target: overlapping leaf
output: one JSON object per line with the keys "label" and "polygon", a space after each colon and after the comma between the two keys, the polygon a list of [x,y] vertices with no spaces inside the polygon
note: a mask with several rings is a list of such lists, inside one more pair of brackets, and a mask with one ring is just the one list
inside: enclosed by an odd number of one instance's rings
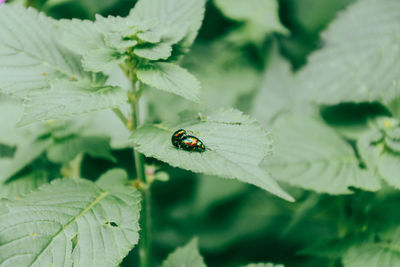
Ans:
{"label": "overlapping leaf", "polygon": [[89,266],[116,266],[138,241],[138,225],[140,205],[140,194],[132,188],[117,187],[106,191],[101,189],[91,182],[83,180],[62,179],[41,187],[38,191],[33,192],[19,200],[11,201],[3,201],[0,205],[4,212],[0,214],[0,265],[9,266]]}
{"label": "overlapping leaf", "polygon": [[357,2],[345,11],[330,25],[328,30],[323,34],[324,44],[322,49],[312,54],[307,65],[301,72],[299,77],[298,86],[307,89],[309,98],[323,104],[336,104],[342,102],[382,101],[388,103],[400,94],[400,69],[397,63],[400,57],[400,51],[398,43],[398,33],[400,29],[400,16],[397,11],[400,7],[400,2],[396,0],[381,1],[377,0],[364,0]]}
{"label": "overlapping leaf", "polygon": [[385,237],[381,240],[375,242],[371,241],[366,241],[360,244],[356,244],[350,247],[343,256],[342,261],[345,267],[364,267],[387,266],[400,266],[399,244],[400,246],[399,233],[398,228],[396,231],[391,233],[389,238]]}
{"label": "overlapping leaf", "polygon": [[140,0],[131,12],[130,17],[141,20],[158,20],[161,25],[163,39],[172,44],[179,42],[180,51],[184,51],[191,46],[199,30],[203,19],[205,2],[204,0]]}
{"label": "overlapping leaf", "polygon": [[370,130],[360,137],[357,144],[358,149],[362,158],[371,172],[375,173],[395,188],[400,188],[400,154],[397,149],[400,145],[399,132],[400,134],[400,124],[398,120],[390,118],[377,119],[377,125],[373,126]]}
{"label": "overlapping leaf", "polygon": [[[176,123],[167,123],[160,125],[145,126],[136,130],[132,138],[136,148],[141,152],[147,156],[156,158],[177,167],[183,168],[191,171],[237,179],[260,187],[270,192],[288,200],[293,200],[287,193],[283,191],[275,181],[269,176],[268,172],[261,169],[258,165],[264,157],[271,153],[271,137],[256,121],[236,110],[222,110],[205,117],[201,116],[184,122]],[[202,153],[192,153],[183,150],[179,150],[172,145],[170,140],[173,132],[181,128],[195,132],[208,148]]]}
{"label": "overlapping leaf", "polygon": [[183,247],[177,249],[172,253],[170,254],[166,260],[162,263],[162,267],[172,267],[181,266],[202,267],[206,267],[202,257],[199,252],[198,245],[198,241],[197,239],[193,239],[187,244]]}
{"label": "overlapping leaf", "polygon": [[31,192],[35,190],[40,186],[48,181],[48,178],[45,172],[34,172],[19,177],[12,180],[5,184],[0,186],[0,198],[7,198],[11,200],[15,199]]}
{"label": "overlapping leaf", "polygon": [[243,41],[252,40],[259,42],[263,40],[265,36],[274,32],[279,32],[285,34],[289,32],[280,22],[278,11],[278,1],[274,0],[250,0],[246,1],[236,0],[215,0],[215,3],[220,10],[224,13],[224,15],[232,19],[246,23],[229,37],[237,43],[241,42],[241,39],[246,39]]}
{"label": "overlapping leaf", "polygon": [[161,90],[163,90],[177,94],[183,96],[188,99],[199,103],[199,93],[200,85],[197,79],[192,75],[184,69],[175,64],[169,63],[155,63],[153,64],[149,64],[138,67],[137,73],[138,79],[144,83]]}
{"label": "overlapping leaf", "polygon": [[259,263],[255,264],[250,264],[242,267],[283,267],[285,266],[280,264],[276,265],[271,263]]}
{"label": "overlapping leaf", "polygon": [[61,163],[67,163],[74,159],[77,155],[82,154],[87,154],[96,157],[110,160],[115,161],[114,157],[111,153],[111,148],[109,144],[110,139],[100,136],[73,136],[62,140],[59,140],[47,149],[47,155],[48,159],[54,162]]}
{"label": "overlapping leaf", "polygon": [[0,95],[0,144],[13,149],[13,154],[6,157],[0,157],[0,184],[23,169],[26,166],[42,154],[51,142],[47,139],[42,139],[38,138],[45,132],[39,127],[28,127],[15,129],[15,125],[20,118],[23,112],[21,104],[11,98]]}
{"label": "overlapping leaf", "polygon": [[358,160],[350,145],[345,143],[332,129],[330,129],[321,122],[312,119],[300,117],[292,117],[280,120],[275,126],[273,134],[275,142],[274,157],[267,158],[262,165],[272,173],[273,177],[299,187],[332,194],[344,194],[351,193],[348,187],[355,187],[374,191],[380,188],[379,178],[367,171],[360,168]]}
{"label": "overlapping leaf", "polygon": [[[79,57],[72,52],[65,49],[57,42],[56,25],[55,21],[32,9],[26,9],[20,6],[1,5],[0,10],[1,36],[0,47],[0,92],[26,99],[27,109],[22,120],[22,125],[38,120],[45,120],[85,113],[90,111],[115,107],[125,100],[126,96],[121,94],[121,89],[104,85],[105,77],[100,74],[96,75],[82,70]],[[91,99],[96,99],[87,106],[81,104]],[[107,97],[102,96],[107,93]]]}

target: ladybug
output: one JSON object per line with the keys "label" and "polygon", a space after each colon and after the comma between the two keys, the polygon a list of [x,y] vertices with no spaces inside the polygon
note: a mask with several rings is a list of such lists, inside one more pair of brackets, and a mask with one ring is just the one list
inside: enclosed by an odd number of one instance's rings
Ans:
{"label": "ladybug", "polygon": [[185,130],[181,129],[180,129],[173,134],[171,139],[172,143],[176,148],[192,152],[204,152],[206,151],[206,147],[202,141],[196,137],[191,135],[187,135]]}

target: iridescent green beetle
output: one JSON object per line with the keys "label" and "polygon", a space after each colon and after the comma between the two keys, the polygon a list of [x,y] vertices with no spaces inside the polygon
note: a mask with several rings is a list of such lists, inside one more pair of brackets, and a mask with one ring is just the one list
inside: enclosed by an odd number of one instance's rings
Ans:
{"label": "iridescent green beetle", "polygon": [[204,152],[206,151],[206,147],[202,141],[198,138],[189,134],[188,136],[186,131],[182,129],[178,129],[172,136],[171,141],[172,143],[176,148],[191,152]]}

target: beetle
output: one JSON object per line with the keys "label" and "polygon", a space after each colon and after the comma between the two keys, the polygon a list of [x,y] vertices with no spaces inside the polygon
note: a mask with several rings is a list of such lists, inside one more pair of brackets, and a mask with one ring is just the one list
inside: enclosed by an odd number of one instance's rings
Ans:
{"label": "beetle", "polygon": [[202,141],[198,138],[189,134],[188,136],[186,130],[182,129],[178,129],[180,130],[175,131],[171,138],[172,143],[176,148],[191,152],[204,152],[206,151],[206,147]]}
{"label": "beetle", "polygon": [[180,148],[180,143],[182,139],[186,136],[186,131],[184,129],[180,129],[178,130],[172,135],[171,140],[172,144],[177,148]]}
{"label": "beetle", "polygon": [[187,151],[201,152],[205,152],[206,151],[206,147],[202,141],[196,137],[195,136],[187,135],[189,136],[185,136],[180,142],[180,148]]}

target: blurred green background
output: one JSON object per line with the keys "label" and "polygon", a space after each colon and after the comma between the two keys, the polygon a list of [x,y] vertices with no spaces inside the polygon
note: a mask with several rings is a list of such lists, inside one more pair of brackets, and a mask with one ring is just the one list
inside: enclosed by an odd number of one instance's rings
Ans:
{"label": "blurred green background", "polygon": [[[296,199],[297,203],[289,203],[253,186],[234,181],[195,174],[168,166],[149,158],[148,163],[168,173],[170,178],[169,182],[156,182],[152,190],[152,203],[154,262],[159,263],[178,246],[184,245],[194,236],[198,236],[201,252],[208,266],[237,266],[251,262],[268,262],[281,263],[287,266],[341,266],[339,257],[345,245],[334,246],[335,241],[349,235],[362,236],[363,225],[368,224],[371,218],[384,217],[382,206],[393,210],[400,199],[400,194],[385,190],[376,194],[359,191],[350,196],[331,196],[293,188],[286,188]],[[195,106],[183,99],[157,90],[146,90],[145,95],[145,122],[155,122],[174,119],[185,109],[202,110],[205,106],[210,109],[218,107],[235,107],[255,117],[268,129],[270,125],[271,114],[263,112],[263,103],[258,101],[267,73],[275,71],[273,63],[284,68],[289,72],[299,70],[306,62],[307,56],[313,51],[324,46],[320,39],[320,32],[353,0],[278,0],[277,5],[279,18],[269,30],[256,22],[257,14],[238,19],[223,5],[225,1],[209,0],[207,4],[204,22],[198,37],[191,51],[181,62],[202,82],[203,105]],[[15,0],[38,9],[57,19],[66,18],[94,19],[95,14],[125,16],[136,2],[132,0],[33,0],[23,1]],[[82,177],[94,180],[111,167],[123,166],[133,175],[131,149],[120,149],[112,151],[118,162],[96,159],[85,155],[81,171]],[[323,111],[324,118],[334,124],[340,114],[355,114],[355,121],[362,120],[357,114],[365,114],[365,109],[378,113],[383,112],[380,107],[340,106]],[[134,249],[120,266],[136,266],[138,249]],[[277,70],[275,83],[284,84],[288,77],[279,75]],[[325,249],[325,244],[332,242],[329,247]],[[392,216],[386,220],[398,219]]]}

